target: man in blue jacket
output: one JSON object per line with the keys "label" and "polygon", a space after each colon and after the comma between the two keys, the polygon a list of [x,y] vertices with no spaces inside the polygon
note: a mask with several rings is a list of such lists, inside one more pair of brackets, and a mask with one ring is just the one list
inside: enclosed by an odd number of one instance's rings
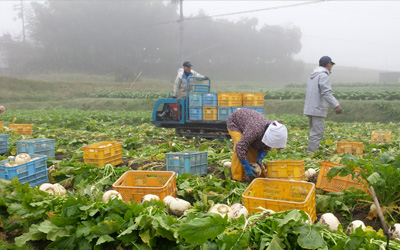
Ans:
{"label": "man in blue jacket", "polygon": [[342,113],[342,109],[336,99],[332,94],[331,84],[329,78],[332,68],[335,64],[329,56],[322,56],[319,61],[319,66],[311,73],[307,83],[304,110],[304,114],[308,116],[310,123],[310,133],[308,142],[307,153],[313,153],[318,150],[319,146],[324,134],[325,127],[324,120],[327,116],[329,105],[335,110],[336,114]]}

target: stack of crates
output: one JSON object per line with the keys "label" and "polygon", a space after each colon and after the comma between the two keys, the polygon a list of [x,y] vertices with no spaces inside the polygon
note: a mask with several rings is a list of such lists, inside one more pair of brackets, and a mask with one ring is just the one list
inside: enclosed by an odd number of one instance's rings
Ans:
{"label": "stack of crates", "polygon": [[217,120],[222,121],[227,121],[228,117],[236,110],[241,108],[245,108],[257,111],[264,114],[264,93],[200,93],[192,92],[189,96],[189,120],[198,120],[213,121]]}
{"label": "stack of crates", "polygon": [[194,92],[189,95],[189,120],[194,120],[192,121],[199,120],[203,120],[203,107],[202,109],[203,103],[202,105],[203,101],[202,93],[201,93]]}
{"label": "stack of crates", "polygon": [[263,114],[264,114],[264,93],[243,93],[243,107],[249,109],[257,111]]}
{"label": "stack of crates", "polygon": [[4,134],[0,134],[0,154],[3,154],[7,152],[8,150],[8,141],[9,135]]}
{"label": "stack of crates", "polygon": [[218,100],[217,93],[203,93],[203,120],[214,121],[218,119],[218,108],[217,110]]}
{"label": "stack of crates", "polygon": [[241,107],[243,102],[243,98],[241,93],[218,93],[218,120],[222,121],[226,121],[230,115],[234,112],[234,107]]}
{"label": "stack of crates", "polygon": [[55,140],[53,139],[39,138],[36,139],[16,141],[17,147],[17,154],[23,153],[34,154],[45,155],[48,157],[55,157]]}

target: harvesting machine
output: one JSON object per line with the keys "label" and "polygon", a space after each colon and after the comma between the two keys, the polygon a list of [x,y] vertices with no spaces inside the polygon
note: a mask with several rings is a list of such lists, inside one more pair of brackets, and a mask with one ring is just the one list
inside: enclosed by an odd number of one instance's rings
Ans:
{"label": "harvesting machine", "polygon": [[[175,128],[177,135],[189,138],[196,137],[211,139],[217,139],[230,138],[225,121],[215,120],[205,120],[193,119],[194,115],[190,115],[189,108],[189,100],[190,96],[189,93],[210,93],[211,80],[207,78],[197,77],[188,77],[187,82],[187,93],[186,98],[179,99],[170,97],[172,92],[169,93],[168,98],[160,99],[156,102],[152,116],[152,122],[156,127]],[[196,83],[190,83],[192,79]]]}

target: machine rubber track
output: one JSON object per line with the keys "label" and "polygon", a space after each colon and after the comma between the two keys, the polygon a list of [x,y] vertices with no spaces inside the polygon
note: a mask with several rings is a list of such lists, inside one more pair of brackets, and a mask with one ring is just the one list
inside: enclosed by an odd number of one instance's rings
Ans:
{"label": "machine rubber track", "polygon": [[223,127],[217,126],[219,127],[207,126],[208,127],[202,126],[181,126],[178,128],[176,128],[176,134],[179,136],[189,138],[197,137],[201,138],[212,139],[229,139],[230,137],[226,127],[227,126]]}

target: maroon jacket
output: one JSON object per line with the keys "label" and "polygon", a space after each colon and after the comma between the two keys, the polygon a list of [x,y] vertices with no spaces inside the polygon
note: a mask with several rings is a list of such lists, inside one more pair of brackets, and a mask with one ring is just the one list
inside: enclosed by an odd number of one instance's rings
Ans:
{"label": "maroon jacket", "polygon": [[236,145],[236,152],[239,160],[247,160],[248,147],[250,146],[256,150],[260,151],[261,149],[267,153],[269,152],[271,148],[267,146],[261,141],[264,135],[266,128],[267,124],[272,123],[264,115],[257,111],[252,110],[244,108],[237,110],[228,117],[227,124],[227,128],[233,131],[239,132],[243,135]]}

